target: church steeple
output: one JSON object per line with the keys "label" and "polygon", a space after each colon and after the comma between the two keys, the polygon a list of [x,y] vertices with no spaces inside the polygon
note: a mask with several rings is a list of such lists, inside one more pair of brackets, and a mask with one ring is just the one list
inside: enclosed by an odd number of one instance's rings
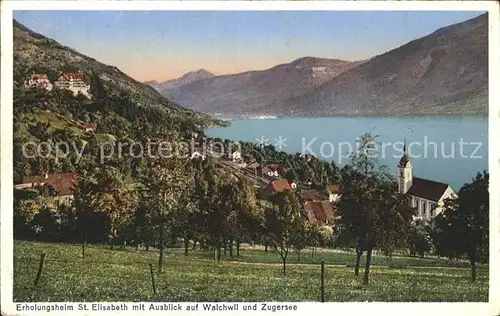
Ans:
{"label": "church steeple", "polygon": [[408,156],[406,145],[406,138],[404,141],[403,155],[399,161],[398,166],[398,185],[399,193],[405,194],[409,190],[412,185],[412,168],[411,163]]}

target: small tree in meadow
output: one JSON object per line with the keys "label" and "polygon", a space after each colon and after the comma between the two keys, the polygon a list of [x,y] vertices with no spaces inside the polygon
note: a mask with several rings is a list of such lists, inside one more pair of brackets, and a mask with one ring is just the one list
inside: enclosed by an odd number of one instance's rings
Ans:
{"label": "small tree in meadow", "polygon": [[284,191],[276,194],[273,198],[273,206],[267,209],[266,220],[266,225],[274,248],[279,254],[283,262],[283,275],[286,275],[286,263],[290,249],[293,245],[297,233],[303,230],[304,220],[300,212],[300,204],[298,198],[293,192],[288,191]]}

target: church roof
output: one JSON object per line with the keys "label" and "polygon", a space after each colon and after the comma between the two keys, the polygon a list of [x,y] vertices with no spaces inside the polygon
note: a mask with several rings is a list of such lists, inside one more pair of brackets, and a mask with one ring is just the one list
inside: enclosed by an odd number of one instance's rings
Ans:
{"label": "church roof", "polygon": [[406,139],[404,142],[403,153],[403,155],[400,160],[398,164],[398,168],[405,168],[409,162],[409,159],[406,148]]}
{"label": "church roof", "polygon": [[409,161],[408,155],[405,152],[404,154],[401,158],[398,164],[398,167],[401,168],[405,168],[407,165]]}
{"label": "church roof", "polygon": [[446,183],[439,182],[421,178],[413,177],[412,181],[412,185],[406,194],[418,197],[437,202],[442,197],[449,185]]}

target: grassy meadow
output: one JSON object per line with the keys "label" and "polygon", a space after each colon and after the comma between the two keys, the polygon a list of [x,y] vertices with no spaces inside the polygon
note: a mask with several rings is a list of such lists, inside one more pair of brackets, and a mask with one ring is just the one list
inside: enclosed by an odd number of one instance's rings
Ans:
{"label": "grassy meadow", "polygon": [[[370,285],[362,285],[363,266],[358,277],[354,277],[355,254],[324,249],[308,249],[302,252],[299,264],[296,253],[291,253],[286,275],[282,275],[281,258],[271,250],[267,252],[260,248],[245,247],[241,249],[239,257],[224,257],[220,265],[213,261],[213,252],[192,251],[185,258],[182,248],[167,249],[164,270],[161,274],[157,272],[158,251],[137,251],[133,248],[118,249],[112,250],[102,245],[91,245],[87,247],[85,260],[81,256],[81,245],[56,244],[22,241],[14,241],[14,301],[260,301],[320,301],[320,261],[325,260],[325,301],[488,301],[488,266],[479,266],[477,282],[470,282],[470,270],[465,262],[454,263],[452,267],[445,259],[423,259],[415,258],[374,256],[370,276]],[[46,254],[42,276],[37,287],[33,285],[37,272],[41,252]],[[157,294],[153,294],[149,263],[153,263]]]}

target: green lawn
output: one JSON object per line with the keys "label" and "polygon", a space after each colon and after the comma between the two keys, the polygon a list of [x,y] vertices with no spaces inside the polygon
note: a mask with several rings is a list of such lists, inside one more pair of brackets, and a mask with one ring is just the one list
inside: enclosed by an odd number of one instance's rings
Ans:
{"label": "green lawn", "polygon": [[82,135],[83,133],[81,127],[76,123],[71,121],[56,113],[36,108],[33,108],[33,113],[25,114],[25,118],[26,120],[34,123],[37,122],[45,123],[49,122],[53,129],[63,129],[67,127],[74,133],[78,135]]}
{"label": "green lawn", "polygon": [[[320,265],[313,263],[325,260],[325,264],[353,264],[353,255],[329,251],[315,254],[312,258],[311,253],[302,255],[302,264],[288,264],[287,275],[283,277],[277,254],[256,249],[242,249],[238,259],[226,260],[217,265],[213,260],[213,253],[196,251],[185,258],[182,249],[167,249],[164,272],[160,275],[156,270],[158,252],[136,251],[130,247],[124,250],[111,250],[102,246],[88,246],[86,259],[81,259],[81,245],[55,244],[15,241],[14,246],[14,301],[318,301],[320,297]],[[478,280],[474,283],[470,281],[470,271],[466,268],[446,267],[443,259],[392,258],[392,262],[400,268],[386,267],[387,259],[375,256],[374,263],[385,266],[372,266],[369,286],[362,286],[362,276],[355,278],[351,267],[327,265],[325,269],[325,300],[330,301],[488,301],[488,268],[482,265],[478,270]],[[37,289],[33,285],[41,253],[47,254],[41,279]],[[153,295],[149,263],[153,263],[158,294]],[[297,256],[293,255],[290,262],[296,262]]]}

